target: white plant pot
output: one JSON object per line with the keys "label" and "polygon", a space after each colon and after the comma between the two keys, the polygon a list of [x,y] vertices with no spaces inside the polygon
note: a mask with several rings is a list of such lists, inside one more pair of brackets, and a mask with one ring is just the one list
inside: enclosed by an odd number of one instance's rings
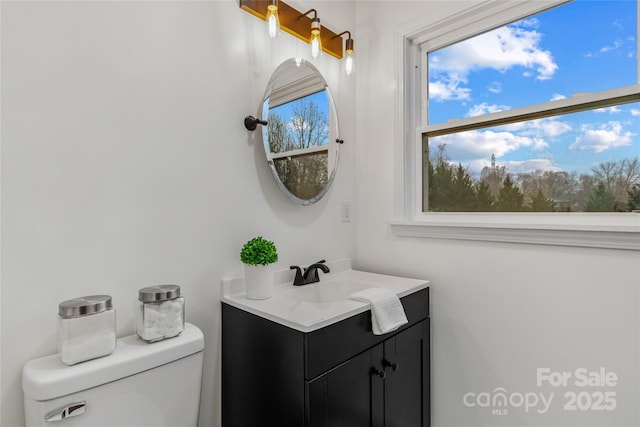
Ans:
{"label": "white plant pot", "polygon": [[273,274],[270,265],[264,266],[260,265],[254,266],[245,264],[245,279],[246,295],[248,299],[267,299],[272,296]]}

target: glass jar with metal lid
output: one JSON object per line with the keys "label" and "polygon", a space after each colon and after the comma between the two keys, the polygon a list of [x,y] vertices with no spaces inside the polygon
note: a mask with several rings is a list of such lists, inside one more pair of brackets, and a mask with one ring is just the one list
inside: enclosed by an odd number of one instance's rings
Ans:
{"label": "glass jar with metal lid", "polygon": [[138,304],[136,312],[136,331],[138,336],[142,339],[148,342],[153,342],[177,336],[184,330],[184,322],[185,316],[184,303],[184,299],[181,295],[180,285],[170,284],[145,287],[139,290],[138,299]]}
{"label": "glass jar with metal lid", "polygon": [[58,348],[62,362],[66,364],[71,365],[111,354],[116,347],[116,322],[115,311],[112,306],[112,298],[108,295],[90,295],[59,302],[58,313]]}

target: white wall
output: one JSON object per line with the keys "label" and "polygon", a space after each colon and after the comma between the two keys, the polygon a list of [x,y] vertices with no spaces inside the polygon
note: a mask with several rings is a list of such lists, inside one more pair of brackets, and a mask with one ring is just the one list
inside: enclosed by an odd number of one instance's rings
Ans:
{"label": "white wall", "polygon": [[[357,203],[355,208],[357,268],[432,280],[432,419],[434,427],[493,426],[602,426],[640,426],[639,317],[640,254],[636,252],[492,243],[400,238],[391,233],[388,221],[394,217],[394,185],[396,154],[396,79],[397,53],[393,33],[401,26],[422,17],[426,25],[465,6],[465,2],[408,1],[380,2],[356,2],[356,29],[358,72],[357,95]],[[506,415],[492,415],[491,408],[466,406],[462,400],[466,393],[491,393],[501,386],[508,393],[555,393],[549,411],[544,414],[511,407]],[[583,367],[593,371],[603,367],[619,377],[615,387],[577,387],[571,378],[566,387],[536,386],[537,368],[572,372]],[[563,407],[568,401],[565,392],[616,392],[617,409],[610,411],[567,411]]]}
{"label": "white wall", "polygon": [[[354,224],[340,221],[340,201],[354,199],[355,84],[342,73],[342,63],[326,55],[313,62],[330,83],[341,119],[341,135],[345,141],[334,186],[325,198],[311,208],[293,205],[278,191],[265,162],[259,132],[249,133],[242,124],[246,114],[257,115],[266,85],[275,66],[298,51],[308,59],[308,47],[287,34],[271,42],[261,21],[238,8],[235,0],[198,2],[2,2],[2,278],[1,335],[2,345],[1,426],[10,427],[24,425],[20,370],[27,360],[55,353],[57,303],[69,298],[96,293],[112,294],[117,313],[119,336],[133,334],[133,310],[138,288],[159,283],[180,283],[186,300],[187,319],[205,332],[206,349],[200,426],[216,426],[219,415],[219,287],[222,278],[242,275],[239,251],[245,240],[260,234],[277,242],[281,267],[312,262],[320,258],[354,257]],[[342,2],[323,2],[317,6],[326,25],[335,30],[354,28],[354,4]],[[295,3],[301,10],[310,2]]]}
{"label": "white wall", "polygon": [[[256,113],[271,71],[283,60],[307,48],[286,34],[274,43],[266,40],[262,23],[229,1],[203,2],[1,2],[2,46],[2,183],[1,395],[3,427],[21,426],[23,422],[20,371],[26,360],[55,352],[57,303],[67,298],[99,292],[112,293],[118,312],[119,335],[133,333],[133,307],[139,287],[162,282],[181,283],[187,302],[187,320],[204,329],[207,345],[201,426],[216,426],[218,417],[219,309],[219,279],[242,274],[238,253],[243,242],[258,233],[274,239],[280,248],[280,266],[307,263],[321,257],[354,257],[362,269],[432,279],[433,312],[432,405],[434,426],[639,426],[639,308],[640,255],[633,252],[396,238],[387,225],[394,212],[396,55],[392,34],[397,26],[422,15],[427,23],[466,5],[462,2],[408,1],[314,2],[327,26],[338,31],[355,28],[357,71],[350,79],[342,77],[339,62],[326,56],[314,62],[330,83],[338,105],[345,144],[334,187],[317,206],[297,208],[280,195],[264,163],[258,134],[249,134],[242,125],[243,116]],[[618,374],[617,409],[609,412],[569,412],[562,409],[564,389],[535,386],[536,368],[547,367],[560,371],[602,366]],[[542,416],[515,409],[505,416],[491,415],[486,408],[468,408],[461,402],[464,393],[490,391],[502,386],[509,392],[556,392],[552,409]],[[340,201],[354,200],[354,223],[340,223]],[[301,10],[311,2],[291,2]]]}

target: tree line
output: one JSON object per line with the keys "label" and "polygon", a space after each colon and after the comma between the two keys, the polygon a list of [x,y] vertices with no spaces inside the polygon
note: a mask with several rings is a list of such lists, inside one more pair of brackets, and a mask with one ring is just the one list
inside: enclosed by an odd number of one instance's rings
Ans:
{"label": "tree line", "polygon": [[445,145],[440,145],[432,156],[427,155],[428,171],[428,211],[441,212],[628,212],[640,209],[640,162],[637,158],[601,163],[591,168],[590,173],[579,174],[575,172],[537,170],[526,173],[509,173],[505,166],[496,166],[493,155],[491,166],[484,167],[478,179],[474,178],[467,168],[453,164],[447,158]]}

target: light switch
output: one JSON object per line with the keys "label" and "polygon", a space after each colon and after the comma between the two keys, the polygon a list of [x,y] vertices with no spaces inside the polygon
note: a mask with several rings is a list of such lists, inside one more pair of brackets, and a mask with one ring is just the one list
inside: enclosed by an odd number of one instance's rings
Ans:
{"label": "light switch", "polygon": [[341,218],[342,222],[350,222],[351,220],[351,211],[350,202],[348,201],[342,201],[341,210]]}

